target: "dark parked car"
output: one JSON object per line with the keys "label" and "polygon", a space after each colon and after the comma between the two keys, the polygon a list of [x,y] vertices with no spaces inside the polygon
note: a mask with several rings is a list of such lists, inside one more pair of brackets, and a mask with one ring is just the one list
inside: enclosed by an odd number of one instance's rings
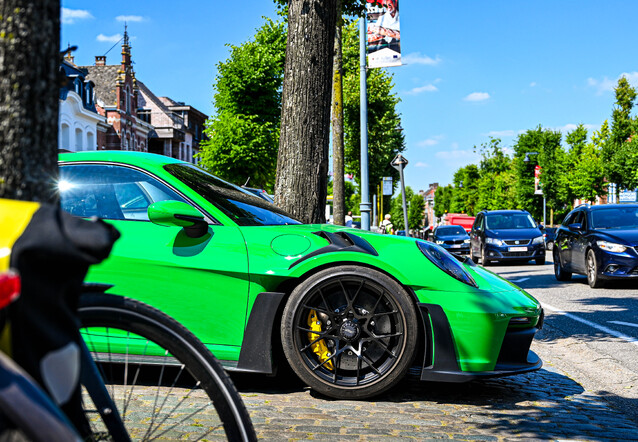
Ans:
{"label": "dark parked car", "polygon": [[545,241],[545,245],[547,250],[551,250],[553,249],[556,233],[557,228],[553,227],[547,227],[542,230],[543,232],[543,236]]}
{"label": "dark parked car", "polygon": [[493,211],[482,211],[477,216],[470,232],[471,249],[470,253],[472,258],[480,257],[483,266],[487,266],[493,261],[524,261],[535,260],[536,264],[543,265],[545,261],[545,242],[538,225],[527,211],[521,210],[497,210]]}
{"label": "dark parked car", "polygon": [[432,241],[453,253],[465,255],[469,255],[470,251],[470,238],[469,236],[463,227],[454,225],[444,225],[442,226],[438,226],[434,231],[432,237]]}
{"label": "dark parked car", "polygon": [[593,289],[602,286],[605,280],[638,278],[638,204],[621,204],[617,205],[581,205],[569,213],[557,231],[553,253],[555,275],[557,280],[562,281],[570,280],[572,273],[585,274],[589,284]]}

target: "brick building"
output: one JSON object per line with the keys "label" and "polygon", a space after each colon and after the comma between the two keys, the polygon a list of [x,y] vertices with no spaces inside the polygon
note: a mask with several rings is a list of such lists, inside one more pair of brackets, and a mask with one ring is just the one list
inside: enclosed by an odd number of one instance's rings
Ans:
{"label": "brick building", "polygon": [[139,89],[131,61],[131,54],[128,35],[125,30],[121,53],[122,57],[121,65],[106,65],[106,56],[96,56],[95,66],[81,66],[80,69],[86,69],[88,73],[87,79],[95,84],[96,108],[98,113],[106,117],[109,126],[107,131],[98,138],[98,145],[100,149],[113,150],[130,150],[148,152],[148,137],[153,131],[153,126],[139,118],[137,113],[138,109]]}

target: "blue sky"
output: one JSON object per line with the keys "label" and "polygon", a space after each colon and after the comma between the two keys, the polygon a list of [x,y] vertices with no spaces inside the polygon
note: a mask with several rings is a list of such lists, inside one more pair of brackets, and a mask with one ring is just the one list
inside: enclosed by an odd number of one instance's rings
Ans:
{"label": "blue sky", "polygon": [[[626,75],[634,86],[638,87],[638,49],[633,22],[638,15],[638,2],[633,0],[437,0],[400,0],[402,51],[405,65],[389,69],[394,75],[396,91],[402,101],[399,106],[407,147],[405,157],[410,161],[405,170],[406,183],[415,190],[424,189],[432,182],[448,184],[457,168],[480,160],[473,148],[489,141],[490,136],[501,138],[505,147],[512,147],[518,134],[539,125],[566,132],[581,123],[594,130],[611,115],[614,99],[613,88],[621,75]],[[238,0],[234,2],[145,0],[87,2],[78,0],[62,0],[63,16],[61,45],[77,45],[76,64],[93,64],[95,55],[103,55],[121,38],[126,20],[132,43],[132,55],[137,76],[157,94],[190,104],[207,114],[213,113],[212,98],[217,63],[228,58],[228,43],[237,45],[250,39],[265,17],[275,17],[275,6],[270,0]],[[107,64],[118,64],[121,57],[119,44],[107,54]]]}

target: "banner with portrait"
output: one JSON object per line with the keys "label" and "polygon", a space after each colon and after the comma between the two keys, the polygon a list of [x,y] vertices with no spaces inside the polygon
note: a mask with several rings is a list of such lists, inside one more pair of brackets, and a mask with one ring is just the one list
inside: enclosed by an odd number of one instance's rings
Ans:
{"label": "banner with portrait", "polygon": [[367,0],[367,42],[368,68],[374,68],[394,66],[401,66],[401,62],[399,8],[398,0]]}

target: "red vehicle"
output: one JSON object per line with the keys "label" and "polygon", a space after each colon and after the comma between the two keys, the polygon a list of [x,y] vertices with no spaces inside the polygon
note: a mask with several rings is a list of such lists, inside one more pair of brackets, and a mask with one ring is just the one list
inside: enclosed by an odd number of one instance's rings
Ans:
{"label": "red vehicle", "polygon": [[475,217],[469,216],[465,214],[461,214],[450,213],[446,216],[447,224],[452,225],[457,225],[462,227],[468,232],[470,231],[474,222]]}

